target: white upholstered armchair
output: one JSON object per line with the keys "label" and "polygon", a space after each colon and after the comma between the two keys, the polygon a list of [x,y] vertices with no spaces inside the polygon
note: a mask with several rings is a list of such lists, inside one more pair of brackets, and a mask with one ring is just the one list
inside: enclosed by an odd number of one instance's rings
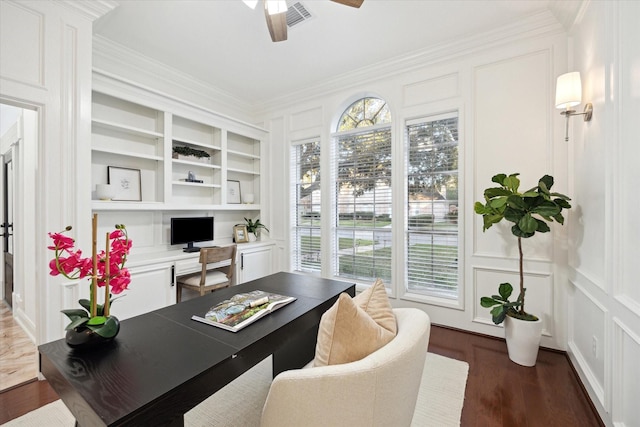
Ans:
{"label": "white upholstered armchair", "polygon": [[397,320],[398,332],[396,337],[383,347],[363,359],[349,363],[287,371],[280,374],[273,380],[263,409],[261,427],[312,427],[347,426],[351,427],[394,426],[410,426],[414,412],[426,356],[430,332],[430,319],[426,313],[417,308],[393,309]]}

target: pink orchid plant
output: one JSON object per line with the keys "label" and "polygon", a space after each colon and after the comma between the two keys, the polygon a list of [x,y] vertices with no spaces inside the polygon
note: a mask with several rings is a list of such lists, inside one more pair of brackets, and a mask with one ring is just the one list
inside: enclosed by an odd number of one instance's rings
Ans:
{"label": "pink orchid plant", "polygon": [[[106,250],[97,252],[96,248],[97,244],[97,215],[93,216],[93,248],[91,257],[84,257],[81,250],[75,248],[75,240],[62,233],[72,230],[72,226],[68,226],[60,233],[48,233],[54,244],[47,248],[54,251],[55,256],[49,263],[50,275],[54,276],[61,275],[72,280],[81,279],[87,277],[91,279],[90,300],[82,299],[78,302],[85,310],[79,309],[61,310],[72,321],[65,329],[70,330],[84,325],[102,336],[106,337],[116,333],[117,318],[113,322],[109,312],[112,295],[120,294],[127,289],[131,280],[129,270],[124,267],[127,257],[132,246],[132,242],[128,237],[125,225],[117,224],[114,231],[106,234]],[[99,287],[104,289],[104,304],[97,304]]]}

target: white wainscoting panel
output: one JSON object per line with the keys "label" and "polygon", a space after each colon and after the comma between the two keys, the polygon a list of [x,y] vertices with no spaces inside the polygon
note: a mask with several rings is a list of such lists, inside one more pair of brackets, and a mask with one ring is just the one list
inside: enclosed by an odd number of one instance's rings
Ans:
{"label": "white wainscoting panel", "polygon": [[610,344],[609,338],[606,333],[606,320],[608,310],[601,304],[581,286],[571,282],[573,286],[569,295],[568,314],[568,345],[569,351],[574,357],[578,365],[577,369],[581,370],[588,384],[593,390],[600,404],[605,408],[605,385],[606,371],[605,364]]}
{"label": "white wainscoting panel", "polygon": [[[2,1],[0,8],[0,48],[3,58],[20,58],[20,61],[4,60],[0,62],[0,76],[20,82],[27,85],[44,86],[44,56],[45,52],[44,45],[44,16],[39,12],[29,8],[24,4]],[[15,43],[18,39],[21,43]]]}
{"label": "white wainscoting panel", "polygon": [[[505,282],[511,283],[514,289],[511,300],[515,300],[519,291],[519,271],[475,266],[473,270],[474,282],[475,286],[473,304],[474,309],[473,318],[474,322],[494,325],[491,319],[490,310],[480,305],[480,298],[484,296],[490,296],[498,293],[499,284]],[[552,319],[553,313],[553,275],[549,273],[524,271],[524,282],[526,290],[525,310],[539,317],[543,320],[543,336],[553,336],[554,323]]]}
{"label": "white wainscoting panel", "polygon": [[611,397],[612,407],[612,418],[615,426],[640,426],[640,405],[636,398],[640,395],[640,337],[636,334],[618,318],[613,318],[614,332],[613,388]]}
{"label": "white wainscoting panel", "polygon": [[458,73],[455,73],[443,76],[410,84],[403,87],[403,106],[407,107],[436,101],[451,98],[459,95],[459,80]]}
{"label": "white wainscoting panel", "polygon": [[323,120],[323,111],[321,107],[317,107],[302,111],[291,114],[290,119],[290,131],[294,132],[317,127],[322,126]]}

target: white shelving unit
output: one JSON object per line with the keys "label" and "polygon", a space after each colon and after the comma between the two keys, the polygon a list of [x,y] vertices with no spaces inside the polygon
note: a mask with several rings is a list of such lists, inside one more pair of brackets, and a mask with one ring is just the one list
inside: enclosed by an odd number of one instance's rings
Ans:
{"label": "white shelving unit", "polygon": [[[212,112],[204,113],[200,110],[189,116],[188,111],[177,113],[171,104],[174,100],[168,99],[166,108],[157,108],[158,102],[152,103],[156,108],[136,102],[99,91],[94,91],[92,102],[93,111],[92,126],[92,187],[94,191],[97,184],[108,183],[108,166],[140,170],[141,179],[141,201],[99,201],[93,196],[92,208],[96,211],[127,210],[186,210],[259,211],[261,188],[261,148],[266,132],[245,124],[246,132],[241,131],[244,125]],[[241,195],[254,194],[254,203],[249,205],[228,203],[228,181],[240,181]],[[174,154],[175,146],[198,151],[205,156],[205,162],[197,158]]]}

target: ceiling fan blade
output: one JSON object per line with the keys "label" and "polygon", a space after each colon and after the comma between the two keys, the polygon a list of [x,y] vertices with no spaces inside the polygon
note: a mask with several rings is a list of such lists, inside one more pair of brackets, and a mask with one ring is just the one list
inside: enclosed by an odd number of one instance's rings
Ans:
{"label": "ceiling fan blade", "polygon": [[362,4],[364,0],[331,0],[337,3],[356,8],[359,8]]}
{"label": "ceiling fan blade", "polygon": [[265,6],[265,15],[266,21],[271,38],[273,42],[283,41],[287,40],[287,30],[286,17],[287,13],[285,12],[270,15]]}

